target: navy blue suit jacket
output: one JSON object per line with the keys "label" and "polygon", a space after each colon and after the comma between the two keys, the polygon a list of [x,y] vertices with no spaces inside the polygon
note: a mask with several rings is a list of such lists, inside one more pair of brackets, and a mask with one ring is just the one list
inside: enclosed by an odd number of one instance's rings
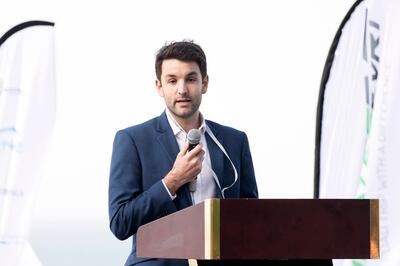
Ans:
{"label": "navy blue suit jacket", "polygon": [[[188,265],[186,260],[143,259],[136,256],[136,241],[135,234],[140,226],[164,216],[192,205],[190,193],[187,185],[182,186],[177,192],[177,198],[172,201],[161,180],[171,170],[179,150],[177,143],[164,111],[160,116],[141,124],[118,131],[114,140],[110,172],[109,191],[109,206],[110,226],[111,230],[118,239],[123,240],[132,236],[132,250],[125,265]],[[246,133],[206,120],[206,124],[210,129],[229,155],[238,172],[238,179],[234,186],[225,191],[225,198],[257,198],[258,194],[251,155]],[[209,150],[212,168],[218,177],[222,188],[227,187],[234,182],[234,172],[229,160],[206,132],[207,146]]]}

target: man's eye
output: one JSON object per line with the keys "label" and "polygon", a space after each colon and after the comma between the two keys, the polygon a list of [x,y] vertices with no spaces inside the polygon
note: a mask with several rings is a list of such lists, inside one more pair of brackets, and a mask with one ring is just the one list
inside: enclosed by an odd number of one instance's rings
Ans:
{"label": "man's eye", "polygon": [[188,78],[188,81],[191,82],[196,82],[197,80],[197,78],[193,77],[192,78]]}
{"label": "man's eye", "polygon": [[176,82],[176,80],[175,79],[172,79],[168,80],[168,83],[173,84],[177,83]]}

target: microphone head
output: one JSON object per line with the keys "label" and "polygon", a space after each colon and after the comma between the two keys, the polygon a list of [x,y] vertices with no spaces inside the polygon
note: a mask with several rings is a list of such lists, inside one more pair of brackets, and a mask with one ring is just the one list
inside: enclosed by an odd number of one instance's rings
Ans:
{"label": "microphone head", "polygon": [[201,138],[201,134],[200,130],[196,129],[191,129],[188,133],[188,142],[191,144],[197,144],[199,143]]}

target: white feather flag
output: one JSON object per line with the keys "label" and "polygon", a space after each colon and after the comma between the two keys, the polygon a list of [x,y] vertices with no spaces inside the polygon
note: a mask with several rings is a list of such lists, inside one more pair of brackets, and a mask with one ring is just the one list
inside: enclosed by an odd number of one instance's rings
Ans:
{"label": "white feather flag", "polygon": [[335,265],[351,265],[355,266],[368,265],[400,265],[400,114],[400,0],[358,0],[348,14],[343,22],[330,52],[324,74],[319,103],[319,129],[320,141],[317,145],[317,159],[316,170],[317,189],[321,198],[376,198],[380,200],[380,260],[359,260],[335,261]]}
{"label": "white feather flag", "polygon": [[55,119],[55,99],[54,30],[53,23],[38,21],[30,21],[18,25],[6,32],[0,40],[0,257],[1,265],[8,266],[17,266],[23,261],[25,265],[37,264],[27,242],[32,205],[44,161],[46,149],[50,140]]}

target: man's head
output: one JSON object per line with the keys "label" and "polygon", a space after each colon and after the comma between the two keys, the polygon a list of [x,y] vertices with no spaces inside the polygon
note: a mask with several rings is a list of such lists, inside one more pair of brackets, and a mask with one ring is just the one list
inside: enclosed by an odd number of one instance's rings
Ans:
{"label": "man's head", "polygon": [[208,86],[208,77],[206,69],[206,60],[205,55],[200,46],[192,42],[184,41],[172,43],[161,48],[156,57],[156,72],[157,76],[156,85],[157,90],[160,96],[164,98],[167,108],[182,127],[185,124],[192,124],[199,120],[199,109],[202,98],[202,94],[206,93]]}
{"label": "man's head", "polygon": [[200,46],[196,44],[192,41],[187,41],[186,40],[179,42],[174,42],[167,44],[161,48],[158,52],[156,56],[155,68],[156,72],[156,76],[158,80],[161,80],[162,70],[162,64],[164,60],[171,59],[176,59],[185,62],[195,62],[198,66],[203,79],[207,76],[207,68],[206,57],[204,52]]}

